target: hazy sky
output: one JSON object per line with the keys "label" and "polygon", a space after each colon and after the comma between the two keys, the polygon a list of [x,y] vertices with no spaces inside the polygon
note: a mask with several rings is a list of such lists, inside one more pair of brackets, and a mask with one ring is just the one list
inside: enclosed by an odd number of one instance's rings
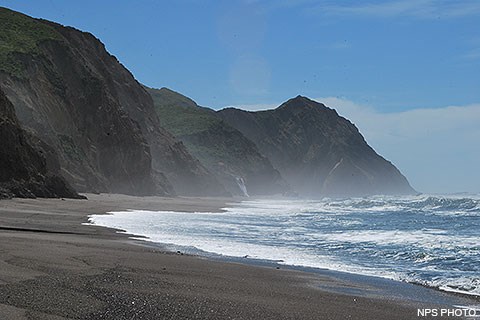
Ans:
{"label": "hazy sky", "polygon": [[428,192],[480,191],[480,1],[418,0],[375,1],[270,0],[230,1],[179,0],[175,1],[93,0],[74,1],[54,0],[0,0],[0,4],[36,17],[40,17],[91,32],[103,41],[108,49],[144,84],[155,87],[169,87],[192,98],[202,105],[218,109],[228,105],[242,106],[253,109],[277,105],[289,98],[301,94],[326,103],[354,122],[376,150],[399,167],[417,190]]}

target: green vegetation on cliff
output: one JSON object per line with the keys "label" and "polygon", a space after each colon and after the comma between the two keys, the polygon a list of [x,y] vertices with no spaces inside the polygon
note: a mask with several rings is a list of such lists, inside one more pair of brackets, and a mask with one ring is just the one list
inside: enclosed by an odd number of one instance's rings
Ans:
{"label": "green vegetation on cliff", "polygon": [[61,36],[55,30],[53,27],[41,22],[41,20],[33,19],[25,15],[0,7],[0,71],[2,71],[18,77],[22,77],[26,76],[24,67],[19,59],[11,59],[11,56],[17,54],[24,54],[37,55],[41,53],[38,47],[40,43],[50,40],[60,40]]}
{"label": "green vegetation on cliff", "polygon": [[199,106],[192,100],[167,88],[157,89],[146,88],[154,100],[154,105],[162,126],[173,134],[184,143],[189,152],[193,155],[219,179],[230,193],[235,194],[241,192],[236,181],[237,176],[243,178],[251,194],[269,194],[282,193],[288,190],[288,186],[283,180],[278,172],[271,164],[269,160],[259,153],[256,146],[240,132],[218,117],[215,111]]}
{"label": "green vegetation on cliff", "polygon": [[[237,154],[229,145],[235,147],[236,143],[227,145],[220,142],[220,134],[224,137],[230,136],[233,131],[237,131],[216,116],[215,112],[207,108],[200,107],[192,100],[167,88],[155,89],[146,88],[152,97],[158,115],[162,126],[182,141],[187,146],[188,150],[204,163],[211,166],[219,161],[226,162],[233,162],[241,154]],[[204,145],[198,140],[201,134],[212,136],[219,135],[216,140],[216,144]]]}
{"label": "green vegetation on cliff", "polygon": [[200,107],[192,100],[167,88],[155,89],[146,88],[152,97],[157,113],[160,117],[161,125],[177,137],[181,136],[185,136],[216,128],[218,126],[224,126],[224,122],[215,115],[214,111],[207,108]]}

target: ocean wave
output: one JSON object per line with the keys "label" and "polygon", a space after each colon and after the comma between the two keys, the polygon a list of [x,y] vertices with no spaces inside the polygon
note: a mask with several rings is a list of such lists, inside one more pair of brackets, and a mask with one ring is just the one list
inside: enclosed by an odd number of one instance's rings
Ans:
{"label": "ocean wave", "polygon": [[476,296],[480,296],[480,279],[478,278],[467,277],[459,276],[457,277],[437,278],[430,280],[426,280],[419,277],[410,275],[400,276],[398,278],[399,280],[415,284],[418,284],[437,289],[444,291],[463,294],[468,295]]}
{"label": "ocean wave", "polygon": [[447,291],[461,292],[467,294],[480,295],[480,222],[478,218],[480,197],[424,195],[411,197],[377,197],[339,200],[326,199],[319,201],[287,200],[250,200],[228,207],[222,212],[206,212],[198,213],[135,211],[114,212],[110,215],[94,215],[90,217],[90,223],[125,230],[129,233],[148,237],[148,241],[165,244],[173,248],[179,247],[201,254],[211,254],[267,260],[282,264],[326,269],[376,276],[417,283]]}
{"label": "ocean wave", "polygon": [[432,211],[444,211],[456,213],[462,212],[469,213],[480,213],[480,199],[474,198],[447,196],[438,196],[426,195],[428,196],[404,197],[397,198],[395,197],[375,197],[340,200],[327,200],[324,209],[329,207],[337,211],[340,209],[351,211],[365,210],[372,211]]}

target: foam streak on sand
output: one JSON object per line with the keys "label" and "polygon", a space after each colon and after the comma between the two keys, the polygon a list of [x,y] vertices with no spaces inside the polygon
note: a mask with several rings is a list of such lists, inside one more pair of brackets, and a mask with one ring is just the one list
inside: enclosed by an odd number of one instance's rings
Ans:
{"label": "foam streak on sand", "polygon": [[157,212],[136,210],[113,212],[109,215],[94,215],[89,218],[91,223],[125,230],[129,233],[148,237],[149,241],[165,244],[172,250],[182,249],[192,253],[209,254],[270,260],[283,264],[336,270],[383,277],[435,287],[442,290],[480,296],[480,200],[480,196],[460,196],[371,197],[358,199],[310,201],[294,200],[257,200],[245,201],[222,212],[193,213],[166,211]]}

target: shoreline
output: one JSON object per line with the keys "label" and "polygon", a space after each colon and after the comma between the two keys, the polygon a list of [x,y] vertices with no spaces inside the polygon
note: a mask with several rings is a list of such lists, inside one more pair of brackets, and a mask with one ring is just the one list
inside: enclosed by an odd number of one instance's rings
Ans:
{"label": "shoreline", "polygon": [[[296,265],[282,264],[272,260],[246,257],[227,256],[215,253],[204,251],[191,246],[192,250],[187,247],[165,243],[161,243],[149,240],[147,236],[129,233],[123,231],[117,231],[118,234],[128,235],[129,239],[133,244],[155,249],[173,254],[177,254],[216,261],[223,263],[235,263],[249,266],[264,267],[275,269],[289,270],[323,276],[327,275],[337,280],[352,283],[350,284],[359,283],[363,286],[383,287],[384,290],[388,288],[389,299],[406,300],[416,303],[430,303],[437,304],[439,303],[452,306],[468,302],[476,304],[480,311],[480,295],[468,294],[461,291],[453,291],[443,290],[439,288],[418,283],[403,281],[377,275],[373,275],[323,268],[312,267]],[[368,290],[357,290],[356,293],[366,297],[374,297],[379,294],[371,295]],[[348,290],[330,288],[332,292],[348,294]],[[320,290],[327,290],[330,289],[320,285]],[[414,296],[408,296],[408,292],[414,292]],[[98,226],[104,228],[109,228],[104,226]]]}
{"label": "shoreline", "polygon": [[[91,214],[103,214],[109,211],[131,209],[159,211],[217,211],[236,199],[135,197],[119,195],[88,195],[89,200],[17,199],[0,201],[0,318],[25,319],[63,319],[70,318],[93,319],[118,319],[127,318],[142,319],[175,318],[222,319],[230,317],[240,319],[316,319],[320,318],[341,319],[352,317],[356,319],[401,319],[417,317],[417,308],[446,307],[454,294],[405,283],[383,279],[376,281],[352,274],[339,275],[339,271],[323,270],[313,273],[308,270],[295,270],[285,266],[253,265],[240,261],[220,261],[199,256],[181,255],[147,245],[145,241],[131,240],[130,236],[105,227],[83,225]],[[406,298],[412,295],[423,296],[427,289],[431,297],[445,297],[446,301],[436,300],[420,302]],[[478,300],[461,298],[467,305],[478,304]],[[388,292],[402,293],[396,297],[388,296]]]}
{"label": "shoreline", "polygon": [[[263,266],[314,273],[315,274],[328,272],[341,278],[349,277],[347,275],[362,277],[373,280],[379,279],[416,286],[420,286],[425,288],[472,300],[480,304],[480,294],[472,293],[465,291],[451,289],[451,290],[418,282],[402,280],[391,276],[365,272],[361,270],[357,272],[346,269],[337,269],[326,266],[315,266],[288,264],[282,261],[258,258],[254,258],[247,256],[227,255],[220,253],[207,251],[198,248],[193,245],[180,245],[173,243],[166,243],[156,240],[151,240],[148,235],[131,231],[130,239],[141,241],[140,243],[149,246],[174,253],[180,251],[184,254],[210,259],[222,262],[233,262],[256,266]],[[224,207],[213,211],[214,213],[221,212],[234,208],[239,202],[246,200],[259,201],[270,198],[255,198],[238,198],[228,203],[228,207]],[[92,222],[88,223],[92,225],[107,227],[108,223],[103,225]],[[108,214],[122,213],[118,211],[108,212]],[[140,211],[135,209],[132,211]]]}

